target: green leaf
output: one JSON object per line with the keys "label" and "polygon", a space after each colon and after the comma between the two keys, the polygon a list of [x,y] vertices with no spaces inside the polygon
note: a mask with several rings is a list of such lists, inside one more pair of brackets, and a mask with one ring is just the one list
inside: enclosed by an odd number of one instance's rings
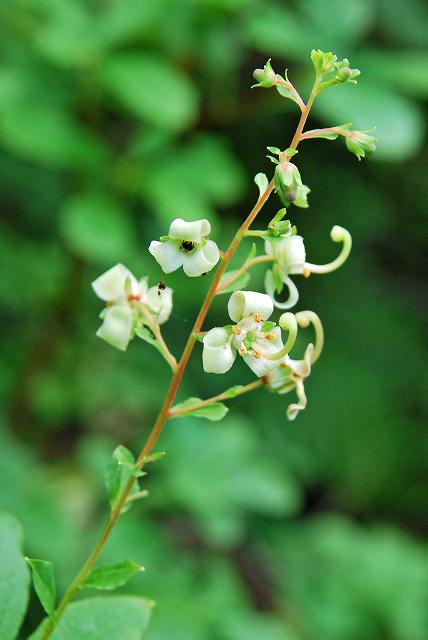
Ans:
{"label": "green leaf", "polygon": [[198,98],[193,85],[187,77],[163,60],[148,55],[129,53],[121,53],[113,56],[106,61],[102,74],[102,78],[105,85],[115,98],[137,116],[160,128],[175,131],[179,131],[188,127],[192,124],[196,117],[198,109]]}
{"label": "green leaf", "polygon": [[[240,289],[244,289],[248,284],[251,278],[249,271],[244,271],[241,275],[236,278],[230,285],[220,292],[222,294],[226,293]],[[226,282],[234,275],[238,272],[238,269],[225,272],[220,279],[219,286]]]}
{"label": "green leaf", "polygon": [[106,151],[100,140],[90,131],[85,129],[72,118],[69,113],[51,105],[46,105],[34,99],[29,99],[25,102],[11,105],[11,107],[2,111],[0,121],[0,133],[3,144],[9,149],[22,156],[58,169],[71,167],[85,170],[99,168],[106,163],[107,157]]}
{"label": "green leaf", "polygon": [[271,146],[266,146],[267,150],[276,155],[278,155],[282,152],[281,151],[279,148]]}
{"label": "green leaf", "polygon": [[[102,640],[106,639],[135,640],[141,640],[147,628],[154,603],[144,598],[128,596],[113,596],[89,598],[78,602],[70,603],[51,636],[51,640]],[[44,621],[37,631],[30,636],[29,640],[40,640],[48,622]]]}
{"label": "green leaf", "polygon": [[323,133],[321,129],[321,131],[314,130],[310,130],[310,131],[305,132],[305,139],[310,139],[321,138],[329,140],[336,140],[338,136],[338,134],[333,132],[329,133]]}
{"label": "green leaf", "polygon": [[103,193],[92,192],[79,195],[66,202],[60,214],[59,221],[59,230],[68,248],[74,253],[83,258],[96,263],[110,263],[121,260],[125,254],[129,254],[134,247],[134,241],[135,233],[132,222],[126,210],[114,199]]}
{"label": "green leaf", "polygon": [[56,600],[56,590],[53,563],[50,561],[36,559],[26,558],[27,562],[30,566],[32,570],[32,576],[34,588],[41,603],[47,614],[50,616],[54,613]]}
{"label": "green leaf", "polygon": [[152,346],[161,354],[164,359],[168,362],[165,354],[162,349],[162,348],[157,340],[146,326],[139,323],[135,328],[135,335],[146,342]]}
{"label": "green leaf", "polygon": [[91,572],[86,578],[81,585],[81,588],[90,588],[104,590],[113,590],[126,584],[133,575],[138,572],[144,571],[144,567],[130,560],[127,560],[119,563],[101,566],[94,569]]}
{"label": "green leaf", "polygon": [[[136,478],[145,475],[144,472],[140,471],[135,468],[135,459],[131,452],[120,444],[114,451],[112,458],[105,471],[105,480],[111,506],[112,510],[116,506],[122,492],[128,482],[132,477]],[[129,497],[131,500],[141,493],[137,479],[133,485]],[[122,511],[123,514],[130,508],[132,502],[127,502]]]}
{"label": "green leaf", "polygon": [[1,573],[0,582],[0,640],[14,640],[24,616],[28,599],[29,571],[22,554],[23,532],[20,523],[8,513],[0,512],[0,569]]}
{"label": "green leaf", "polygon": [[[212,403],[181,415],[172,416],[178,418],[185,417],[190,415],[197,417],[205,418],[211,421],[219,421],[228,413],[228,407],[221,402],[214,402]],[[199,398],[192,397],[172,407],[171,411],[173,412],[178,410],[185,409],[199,404],[203,401]]]}

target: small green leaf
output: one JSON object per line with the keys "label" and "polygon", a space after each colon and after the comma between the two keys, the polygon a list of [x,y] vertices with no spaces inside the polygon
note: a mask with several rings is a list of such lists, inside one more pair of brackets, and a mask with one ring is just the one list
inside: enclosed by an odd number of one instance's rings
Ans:
{"label": "small green leaf", "polygon": [[[108,597],[95,597],[72,603],[67,608],[50,637],[53,640],[103,640],[120,638],[120,640],[142,640],[148,625],[154,603],[144,598],[129,596],[112,596]],[[45,620],[36,631],[30,636],[29,640],[41,640],[49,621]]]}
{"label": "small green leaf", "polygon": [[[105,480],[110,502],[111,508],[115,508],[122,492],[131,477],[137,478],[145,474],[135,468],[135,461],[131,452],[121,445],[114,450],[112,458],[106,469],[105,476]],[[132,487],[130,495],[131,500],[128,500],[122,511],[123,513],[128,510],[134,496],[140,492],[138,481],[135,481]]]}
{"label": "small green leaf", "polygon": [[285,151],[286,154],[289,159],[291,158],[299,152],[295,149],[291,148],[287,148]]}
{"label": "small green leaf", "polygon": [[113,590],[126,584],[133,575],[138,572],[144,571],[144,567],[130,560],[127,560],[119,563],[101,566],[94,569],[91,572],[86,578],[81,585],[81,588],[90,588],[104,590]]}
{"label": "small green leaf", "polygon": [[257,246],[255,242],[253,242],[250,250],[246,259],[246,263],[247,262],[252,259],[257,255]]}
{"label": "small green leaf", "polygon": [[128,469],[131,475],[135,477],[139,477],[145,474],[136,468],[136,462],[134,457],[131,451],[122,445],[118,445],[114,451],[113,456],[117,461],[119,465],[122,465]]}
{"label": "small green leaf", "polygon": [[267,155],[266,157],[271,160],[274,164],[278,164],[278,159],[270,155]]}
{"label": "small green leaf", "polygon": [[[211,421],[219,421],[227,414],[228,410],[227,406],[220,402],[213,402],[213,403],[200,407],[194,410],[190,410],[178,415],[172,417],[180,418],[189,415],[196,417],[206,418]],[[192,397],[172,407],[171,411],[173,412],[189,408],[193,406],[198,405],[203,401],[199,398]]]}
{"label": "small green leaf", "polygon": [[166,452],[162,451],[158,452],[155,452],[149,455],[144,457],[144,464],[151,464],[159,460],[165,456]]}
{"label": "small green leaf", "polygon": [[55,580],[53,566],[52,562],[43,560],[26,558],[26,560],[32,570],[32,576],[34,588],[41,603],[46,612],[50,616],[52,616],[55,610],[56,592]]}
{"label": "small green leaf", "polygon": [[29,571],[22,554],[23,532],[20,523],[12,516],[4,512],[0,512],[0,565],[1,569],[0,588],[0,640],[14,640],[24,616],[28,599]]}
{"label": "small green leaf", "polygon": [[281,151],[279,148],[271,146],[266,146],[267,150],[276,155],[278,155],[282,152]]}
{"label": "small green leaf", "polygon": [[[219,291],[222,294],[226,293],[240,289],[244,289],[250,281],[251,277],[250,273],[247,271],[245,271],[240,275],[228,286],[223,290]],[[227,282],[232,276],[236,274],[238,270],[226,271],[222,276],[219,283],[219,287],[221,287],[223,283]]]}

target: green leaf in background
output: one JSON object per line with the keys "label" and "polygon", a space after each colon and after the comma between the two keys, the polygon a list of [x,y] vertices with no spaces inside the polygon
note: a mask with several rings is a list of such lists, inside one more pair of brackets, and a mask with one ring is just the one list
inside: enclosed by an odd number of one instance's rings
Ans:
{"label": "green leaf in background", "polygon": [[115,98],[135,115],[160,128],[175,131],[179,131],[190,126],[196,117],[198,109],[198,100],[196,90],[188,78],[177,69],[160,58],[145,54],[121,53],[113,55],[105,62],[102,73],[103,82],[106,87]]}
{"label": "green leaf in background", "polygon": [[50,561],[36,559],[26,558],[27,563],[29,564],[32,570],[32,576],[34,588],[44,609],[49,616],[52,616],[55,610],[56,596],[55,575],[54,577],[53,563]]}
{"label": "green leaf in background", "polygon": [[[189,411],[182,415],[172,416],[175,418],[179,418],[189,416],[205,418],[211,421],[219,421],[227,414],[228,410],[227,406],[220,402],[213,402],[213,403],[194,410],[195,411]],[[172,407],[171,411],[174,411],[182,409],[186,409],[202,402],[203,401],[199,398],[192,397]]]}
{"label": "green leaf in background", "polygon": [[[251,279],[251,275],[249,271],[243,271],[233,282],[220,292],[220,294],[223,294],[240,289],[245,289],[250,281]],[[219,286],[221,286],[225,283],[239,271],[236,269],[225,272],[220,279]]]}
{"label": "green leaf in background", "polygon": [[59,229],[62,236],[69,249],[79,256],[92,262],[110,264],[121,260],[134,249],[134,230],[132,222],[127,212],[120,203],[104,193],[92,192],[76,196],[64,204],[59,216]]}
{"label": "green leaf in background", "polygon": [[54,167],[68,168],[69,167],[86,170],[100,169],[102,164],[106,162],[106,151],[101,142],[92,131],[84,129],[73,117],[70,113],[52,105],[41,105],[35,99],[17,104],[12,103],[8,109],[0,109],[0,140],[7,148],[21,156]]}
{"label": "green leaf in background", "polygon": [[133,575],[138,572],[144,571],[144,567],[135,563],[131,560],[127,560],[119,563],[101,566],[94,569],[91,572],[85,579],[81,585],[81,588],[90,588],[104,590],[113,590],[126,584]]}
{"label": "green leaf in background", "polygon": [[[113,596],[111,597],[103,597],[89,598],[69,605],[50,638],[56,640],[142,640],[148,625],[154,603],[144,598],[128,596]],[[46,620],[28,640],[40,640],[46,625]]]}
{"label": "green leaf in background", "polygon": [[23,619],[28,600],[29,572],[22,553],[23,533],[20,523],[11,515],[0,511],[0,640],[14,640]]}

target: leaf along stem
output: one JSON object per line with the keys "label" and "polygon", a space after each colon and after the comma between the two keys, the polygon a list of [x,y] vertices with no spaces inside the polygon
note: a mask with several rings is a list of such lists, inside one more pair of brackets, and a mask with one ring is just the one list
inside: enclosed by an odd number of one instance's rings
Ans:
{"label": "leaf along stem", "polygon": [[[182,380],[184,373],[197,340],[196,336],[201,330],[204,321],[215,296],[220,280],[230,263],[243,238],[258,214],[274,190],[274,179],[272,179],[264,192],[260,195],[252,209],[236,233],[228,249],[221,257],[220,263],[216,271],[191,331],[181,357],[175,369],[166,397],[146,442],[136,461],[136,468],[141,469],[147,456],[151,453],[169,417],[169,412]],[[53,616],[47,620],[44,631],[39,640],[48,640],[62,616],[68,605],[79,590],[80,586],[95,564],[120,516],[135,481],[135,477],[131,477],[124,489],[88,558],[66,591]],[[294,136],[288,148],[295,149],[300,141],[302,132],[316,95],[317,81],[316,81],[306,105],[302,111]]]}
{"label": "leaf along stem", "polygon": [[230,395],[229,390],[207,399],[190,406],[175,410],[170,410],[168,414],[169,418],[181,417],[182,416],[209,405],[223,400],[232,399],[238,396],[252,391],[262,386],[263,382],[262,380],[258,380],[243,386],[235,391],[233,395]]}

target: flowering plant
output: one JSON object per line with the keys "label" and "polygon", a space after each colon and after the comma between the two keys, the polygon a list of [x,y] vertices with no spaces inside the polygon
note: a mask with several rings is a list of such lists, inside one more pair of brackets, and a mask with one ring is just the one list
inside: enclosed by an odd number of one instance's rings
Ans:
{"label": "flowering plant", "polygon": [[[219,421],[229,411],[224,402],[257,389],[280,395],[294,392],[297,396],[288,406],[286,413],[289,420],[294,420],[307,404],[304,384],[323,348],[324,334],[321,322],[315,312],[308,310],[292,311],[300,297],[294,276],[331,273],[348,259],[352,244],[350,232],[336,224],[331,231],[331,240],[341,244],[339,255],[329,263],[320,265],[308,262],[304,239],[287,217],[292,206],[307,209],[309,191],[293,158],[301,141],[319,138],[333,140],[341,136],[345,138],[346,147],[360,159],[374,152],[377,139],[365,132],[353,131],[350,124],[303,131],[314,100],[321,92],[331,87],[346,83],[355,84],[359,71],[350,67],[347,58],[339,61],[333,53],[313,50],[311,56],[315,71],[313,87],[306,103],[288,78],[275,73],[269,60],[264,67],[253,72],[257,88],[276,88],[280,96],[295,103],[300,110],[300,119],[288,148],[268,147],[270,160],[276,165],[270,182],[264,173],[258,173],[255,178],[259,193],[256,203],[237,231],[229,247],[222,252],[211,238],[211,223],[207,220],[173,219],[169,227],[168,234],[152,241],[148,249],[166,275],[182,267],[185,275],[193,278],[208,274],[217,266],[181,356],[177,361],[162,336],[160,327],[170,318],[173,305],[173,291],[162,280],[151,288],[146,277],[139,280],[122,264],[117,264],[101,275],[92,284],[93,291],[104,304],[97,336],[121,351],[125,351],[136,336],[157,349],[167,362],[172,372],[170,385],[157,418],[137,459],[123,445],[116,448],[106,474],[111,511],[105,526],[89,557],[56,607],[52,564],[46,561],[29,559],[35,588],[47,615],[32,640],[59,639],[70,620],[75,605],[70,603],[84,587],[113,589],[124,584],[140,567],[129,561],[106,567],[93,568],[115,525],[123,513],[147,493],[139,484],[146,473],[143,469],[163,456],[153,449],[169,420],[188,415]],[[190,398],[173,405],[191,355],[198,342],[202,344],[201,367],[207,374],[225,375],[231,368],[239,354],[257,379],[228,388],[223,392],[207,399]],[[224,325],[203,330],[203,324],[215,297],[230,293]],[[282,206],[264,229],[252,227],[258,214],[274,191]],[[262,253],[254,243],[245,262],[233,269],[229,268],[239,246],[247,237],[260,242]],[[247,290],[251,267],[265,264],[264,291]],[[310,327],[314,336],[300,356],[293,353],[299,330]],[[285,287],[289,294],[283,302],[277,299]],[[282,312],[276,320],[274,314],[277,308]]]}

